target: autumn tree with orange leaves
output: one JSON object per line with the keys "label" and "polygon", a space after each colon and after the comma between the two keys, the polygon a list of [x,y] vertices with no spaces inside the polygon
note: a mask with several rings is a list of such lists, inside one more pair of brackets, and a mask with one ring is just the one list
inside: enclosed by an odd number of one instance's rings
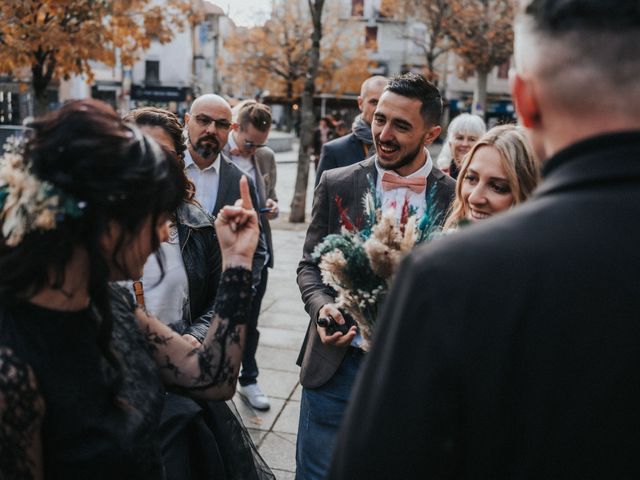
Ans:
{"label": "autumn tree with orange leaves", "polygon": [[[291,128],[291,106],[301,96],[311,63],[311,57],[313,25],[309,7],[300,1],[279,2],[273,9],[270,19],[263,25],[237,31],[224,41],[228,60],[222,62],[221,71],[228,85],[244,85],[247,90],[268,90],[271,96],[284,98],[287,109],[287,125]],[[326,8],[323,23],[318,70],[315,76],[316,91],[340,94],[346,92],[359,92],[361,82],[368,77],[368,60],[362,39],[347,38],[340,30],[337,11]]]}
{"label": "autumn tree with orange leaves", "polygon": [[114,67],[118,55],[123,65],[130,65],[135,62],[140,51],[148,48],[153,40],[165,43],[171,40],[176,29],[181,29],[189,19],[195,20],[197,14],[189,0],[167,0],[164,5],[155,4],[150,0],[1,0],[0,5],[0,72],[15,76],[27,71],[31,72],[31,83],[36,100],[36,114],[46,113],[46,89],[52,80],[68,79],[72,76],[85,74],[91,82],[92,76],[91,61],[98,61]]}
{"label": "autumn tree with orange leaves", "polygon": [[454,49],[460,60],[458,75],[464,80],[474,75],[478,78],[474,90],[473,113],[486,112],[487,83],[488,75],[493,69],[509,60],[513,52],[513,25],[515,13],[515,0],[458,0],[452,3],[453,13],[450,37],[454,45]]}

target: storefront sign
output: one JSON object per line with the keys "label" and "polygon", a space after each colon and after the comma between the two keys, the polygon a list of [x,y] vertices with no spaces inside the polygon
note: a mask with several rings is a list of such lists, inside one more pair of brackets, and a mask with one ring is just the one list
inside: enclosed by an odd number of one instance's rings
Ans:
{"label": "storefront sign", "polygon": [[185,101],[190,89],[187,87],[170,87],[134,85],[133,84],[131,89],[131,100],[144,100],[162,102],[168,102],[172,101],[179,102]]}

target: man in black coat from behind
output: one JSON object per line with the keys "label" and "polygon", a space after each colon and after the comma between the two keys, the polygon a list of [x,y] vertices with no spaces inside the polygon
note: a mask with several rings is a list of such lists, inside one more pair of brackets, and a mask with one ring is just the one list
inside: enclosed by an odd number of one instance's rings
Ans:
{"label": "man in black coat from behind", "polygon": [[527,0],[516,23],[515,55],[517,70],[512,79],[512,91],[521,123],[527,128],[538,155],[545,160],[544,181],[531,200],[507,214],[448,236],[414,252],[404,263],[382,313],[373,348],[356,385],[335,452],[330,479],[529,478],[640,478],[640,145],[640,8],[636,0]]}

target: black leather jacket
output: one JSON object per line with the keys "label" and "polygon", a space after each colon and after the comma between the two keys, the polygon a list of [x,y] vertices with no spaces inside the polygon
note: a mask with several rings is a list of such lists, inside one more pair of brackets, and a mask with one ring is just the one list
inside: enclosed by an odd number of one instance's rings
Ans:
{"label": "black leather jacket", "polygon": [[212,217],[199,207],[189,203],[183,202],[177,210],[176,220],[181,251],[188,280],[190,307],[190,318],[184,320],[188,327],[183,333],[192,335],[202,343],[208,329],[213,315],[214,304],[221,273],[221,254],[214,227]]}

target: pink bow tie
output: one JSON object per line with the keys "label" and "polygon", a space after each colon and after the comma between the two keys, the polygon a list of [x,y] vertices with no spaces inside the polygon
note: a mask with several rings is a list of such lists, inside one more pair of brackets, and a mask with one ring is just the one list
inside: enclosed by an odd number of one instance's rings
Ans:
{"label": "pink bow tie", "polygon": [[417,177],[407,178],[396,175],[389,172],[385,172],[382,177],[382,187],[384,191],[399,188],[408,188],[415,193],[420,193],[424,191],[426,187],[426,177]]}

